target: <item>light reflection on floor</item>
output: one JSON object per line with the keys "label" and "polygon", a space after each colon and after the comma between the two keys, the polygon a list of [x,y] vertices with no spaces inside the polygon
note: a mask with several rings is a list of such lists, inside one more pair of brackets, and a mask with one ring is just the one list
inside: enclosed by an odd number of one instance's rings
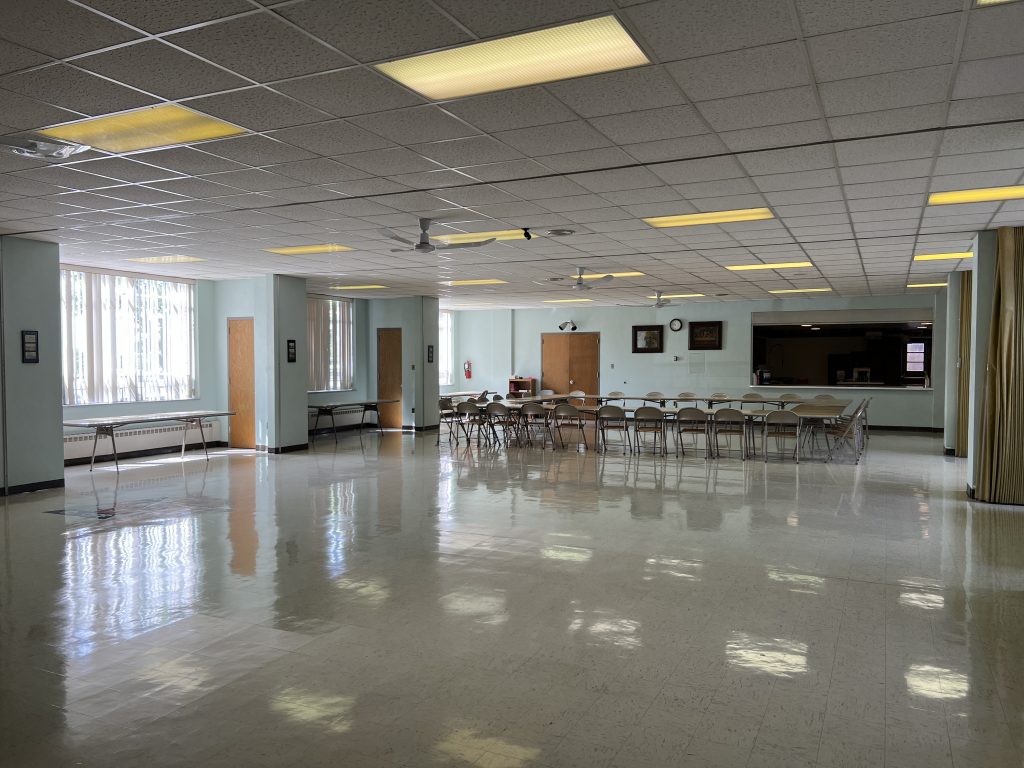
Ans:
{"label": "light reflection on floor", "polygon": [[779,765],[1020,766],[1024,730],[1024,514],[964,501],[962,462],[944,458],[934,436],[874,434],[862,465],[685,458],[435,445],[433,439],[392,433],[318,441],[310,453],[273,456],[240,450],[158,457],[111,465],[69,468],[67,492],[43,492],[7,499],[0,531],[0,764],[13,766],[114,765],[293,766],[562,766]]}

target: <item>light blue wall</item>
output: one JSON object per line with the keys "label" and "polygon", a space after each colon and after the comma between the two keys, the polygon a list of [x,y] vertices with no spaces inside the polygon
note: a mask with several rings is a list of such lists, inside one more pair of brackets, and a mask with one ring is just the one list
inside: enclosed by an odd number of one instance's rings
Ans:
{"label": "light blue wall", "polygon": [[[403,377],[402,392],[403,425],[421,428],[437,425],[437,364],[428,366],[430,373],[426,374],[426,344],[437,343],[437,298],[416,296],[407,298],[370,300],[368,314],[368,342],[369,354],[367,362],[368,389],[372,397],[376,397],[377,345],[377,328],[400,328],[402,332]],[[432,379],[432,384],[427,384],[426,375]]]}
{"label": "light blue wall", "polygon": [[[12,487],[63,479],[63,460],[61,390],[61,346],[59,252],[56,244],[8,236],[0,239],[3,288],[0,306],[3,315],[5,348],[3,397],[6,416],[7,473],[7,485]],[[21,356],[21,330],[34,330],[39,332],[39,363],[23,363]]]}
{"label": "light blue wall", "polygon": [[[872,396],[871,423],[882,425],[940,427],[942,423],[942,383],[944,363],[944,293],[912,296],[783,300],[747,302],[689,303],[659,309],[567,306],[555,309],[471,311],[456,312],[456,384],[449,389],[488,389],[504,393],[510,374],[540,377],[541,333],[558,332],[558,323],[572,319],[581,331],[601,332],[600,385],[602,392],[617,390],[639,395],[655,389],[666,393],[723,391],[740,394],[751,389],[752,312],[860,309],[868,320],[872,309],[935,308],[937,300],[943,311],[936,312],[933,351],[933,390],[864,391],[860,397]],[[689,352],[686,320],[720,320],[724,322],[724,342],[722,351]],[[632,354],[630,341],[631,325],[660,324],[665,326],[665,352],[661,354]],[[472,387],[461,377],[461,365],[466,360],[473,361]],[[677,317],[684,320],[683,330],[675,334],[667,329],[670,320]],[[817,391],[801,390],[811,396]]]}

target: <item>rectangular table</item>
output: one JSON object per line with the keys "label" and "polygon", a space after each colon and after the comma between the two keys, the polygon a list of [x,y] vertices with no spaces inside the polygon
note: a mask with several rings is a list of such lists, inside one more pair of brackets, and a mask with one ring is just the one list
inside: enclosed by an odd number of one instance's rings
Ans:
{"label": "rectangular table", "polygon": [[364,424],[366,414],[371,412],[377,414],[377,422],[378,430],[382,432],[379,420],[379,405],[401,402],[396,399],[384,400],[375,400],[355,401],[317,405],[308,405],[308,409],[316,414],[313,431],[313,439],[315,439],[319,419],[322,415],[330,417],[335,441],[337,443],[337,436],[335,418],[335,414],[362,412],[359,427],[361,431]]}
{"label": "rectangular table", "polygon": [[62,423],[67,427],[89,428],[94,430],[94,442],[89,471],[93,471],[98,438],[101,434],[111,438],[116,470],[120,472],[115,437],[115,431],[126,426],[170,421],[184,423],[185,427],[183,435],[181,455],[185,454],[188,426],[196,426],[199,430],[207,462],[209,457],[202,424],[204,418],[236,415],[234,411],[182,411],[178,412],[157,413],[151,414],[66,420]]}

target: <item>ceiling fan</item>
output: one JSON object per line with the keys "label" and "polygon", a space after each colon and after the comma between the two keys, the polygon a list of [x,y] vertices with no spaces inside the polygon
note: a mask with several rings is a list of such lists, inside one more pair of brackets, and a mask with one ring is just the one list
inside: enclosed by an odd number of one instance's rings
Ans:
{"label": "ceiling fan", "polygon": [[660,309],[661,308],[672,305],[671,299],[662,299],[663,291],[659,290],[655,290],[655,302],[649,306]]}
{"label": "ceiling fan", "polygon": [[609,274],[605,274],[600,277],[596,277],[591,279],[588,284],[584,279],[585,268],[581,267],[577,267],[577,276],[571,287],[575,290],[591,290],[595,284],[607,283],[613,280],[613,276]]}
{"label": "ceiling fan", "polygon": [[478,241],[437,246],[430,242],[429,229],[433,220],[428,218],[419,218],[420,232],[419,242],[415,242],[401,236],[388,229],[382,230],[389,238],[405,244],[412,248],[391,249],[391,252],[403,252],[412,250],[429,253],[438,250],[449,250],[463,248],[471,248],[483,246],[495,242],[494,237]]}

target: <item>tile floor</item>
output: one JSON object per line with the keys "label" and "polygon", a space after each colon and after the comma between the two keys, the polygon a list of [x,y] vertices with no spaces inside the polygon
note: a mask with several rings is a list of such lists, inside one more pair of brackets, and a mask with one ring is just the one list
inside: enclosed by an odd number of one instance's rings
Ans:
{"label": "tile floor", "polygon": [[1024,699],[1024,510],[967,504],[961,463],[944,457],[935,436],[876,434],[861,465],[635,457],[553,451],[435,447],[433,439],[392,434],[319,441],[312,452],[272,457],[221,450],[208,464],[195,454],[126,463],[119,478],[110,467],[69,469],[67,490],[11,497],[0,518],[0,761],[5,768],[72,766],[488,766],[659,768],[670,766],[985,768],[1022,765]]}

